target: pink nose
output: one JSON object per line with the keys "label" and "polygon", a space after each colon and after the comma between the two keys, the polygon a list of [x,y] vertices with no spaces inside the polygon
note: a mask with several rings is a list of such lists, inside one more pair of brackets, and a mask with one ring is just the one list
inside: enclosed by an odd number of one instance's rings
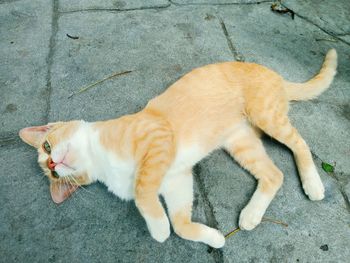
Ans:
{"label": "pink nose", "polygon": [[54,169],[56,165],[56,163],[52,161],[52,160],[51,158],[48,162],[48,168],[52,171],[54,171]]}

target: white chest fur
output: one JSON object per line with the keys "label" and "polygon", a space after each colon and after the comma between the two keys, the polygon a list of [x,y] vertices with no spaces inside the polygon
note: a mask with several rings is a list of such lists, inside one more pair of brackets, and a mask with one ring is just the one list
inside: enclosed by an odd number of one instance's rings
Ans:
{"label": "white chest fur", "polygon": [[104,148],[100,143],[100,137],[98,132],[92,131],[90,136],[91,148],[93,149],[86,162],[87,168],[89,172],[91,179],[99,181],[105,184],[110,191],[122,199],[129,200],[134,198],[135,167],[136,167],[134,160],[126,160],[119,157],[114,153]]}
{"label": "white chest fur", "polygon": [[109,165],[105,167],[103,172],[104,174],[103,176],[99,175],[99,180],[105,184],[108,188],[108,190],[112,192],[122,199],[129,200],[134,198],[134,192],[135,170],[135,166],[133,162],[118,159],[114,157],[107,158],[110,160]]}
{"label": "white chest fur", "polygon": [[96,162],[91,166],[90,170],[90,174],[93,179],[101,182],[105,184],[110,191],[122,199],[129,200],[134,198],[134,191],[135,167],[134,162],[120,159],[113,154],[104,152],[102,160],[98,163]]}

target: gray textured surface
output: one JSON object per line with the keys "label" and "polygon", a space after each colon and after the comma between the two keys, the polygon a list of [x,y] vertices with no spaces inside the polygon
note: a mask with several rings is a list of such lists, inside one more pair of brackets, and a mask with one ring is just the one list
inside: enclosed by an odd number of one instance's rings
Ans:
{"label": "gray textured surface", "polygon": [[[19,4],[18,2],[1,4],[0,9],[0,34],[1,38],[0,43],[0,87],[1,91],[0,100],[0,112],[1,116],[0,123],[1,127],[0,134],[8,134],[17,130],[21,127],[33,124],[39,124],[45,121],[47,102],[47,58],[49,51],[49,41],[51,33],[51,24],[52,8],[50,2],[25,0]],[[31,116],[30,120],[27,116]]]}
{"label": "gray textured surface", "polygon": [[294,11],[299,15],[311,21],[321,28],[328,32],[339,36],[348,35],[350,34],[350,5],[349,1],[338,1],[316,0],[305,1],[301,0],[282,0],[283,4]]}
{"label": "gray textured surface", "polygon": [[[296,13],[296,17],[270,12],[270,3],[255,4],[251,1],[208,0],[96,1],[89,0],[52,2],[19,0],[15,1],[0,1],[0,113],[0,164],[1,170],[0,193],[0,262],[228,262],[346,262],[350,256],[350,164],[350,42],[348,37],[350,4],[348,0],[336,1],[281,1]],[[265,136],[264,141],[269,154],[286,176],[284,185],[266,212],[266,216],[288,223],[287,227],[265,221],[252,232],[241,231],[229,239],[223,249],[208,252],[205,245],[183,240],[173,234],[163,245],[152,240],[141,217],[132,202],[122,202],[108,192],[103,185],[98,184],[82,189],[64,204],[57,206],[50,201],[47,179],[43,177],[37,164],[35,150],[21,143],[15,135],[23,126],[40,124],[46,121],[81,119],[92,121],[116,117],[142,109],[149,99],[160,93],[190,69],[213,62],[238,59],[268,65],[290,81],[304,81],[318,71],[325,53],[332,46],[340,53],[338,74],[331,88],[314,101],[295,103],[291,106],[290,117],[311,148],[326,189],[326,198],[320,202],[310,202],[302,191],[292,156],[289,150]],[[256,184],[254,179],[221,151],[216,151],[198,164],[194,170],[196,181],[195,219],[218,228],[225,233],[236,227],[240,211],[249,200]],[[85,92],[68,99],[69,94],[114,72],[133,70],[130,74],[109,80]],[[331,176],[322,171],[321,161],[336,163],[335,173]],[[66,33],[80,38],[76,40],[67,37]],[[324,245],[328,245],[328,251],[320,249]]]}

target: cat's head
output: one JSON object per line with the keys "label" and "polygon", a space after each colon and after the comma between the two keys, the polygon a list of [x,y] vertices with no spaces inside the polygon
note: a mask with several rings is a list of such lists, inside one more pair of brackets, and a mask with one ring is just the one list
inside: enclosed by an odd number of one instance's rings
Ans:
{"label": "cat's head", "polygon": [[83,121],[72,121],[68,122],[61,122],[40,126],[29,127],[22,129],[19,133],[21,139],[28,144],[36,148],[38,152],[38,163],[50,181],[50,190],[52,198],[55,203],[61,203],[71,195],[79,186],[91,183],[87,170],[86,164],[88,163],[86,158],[87,142],[85,135],[81,130],[84,123]]}

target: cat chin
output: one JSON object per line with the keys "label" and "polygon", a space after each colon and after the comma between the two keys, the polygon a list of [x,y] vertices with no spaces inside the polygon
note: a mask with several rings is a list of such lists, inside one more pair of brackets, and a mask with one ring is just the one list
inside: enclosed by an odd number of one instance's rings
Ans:
{"label": "cat chin", "polygon": [[55,170],[59,176],[60,177],[64,177],[73,176],[77,173],[76,172],[75,170],[64,165],[58,164],[55,168]]}

